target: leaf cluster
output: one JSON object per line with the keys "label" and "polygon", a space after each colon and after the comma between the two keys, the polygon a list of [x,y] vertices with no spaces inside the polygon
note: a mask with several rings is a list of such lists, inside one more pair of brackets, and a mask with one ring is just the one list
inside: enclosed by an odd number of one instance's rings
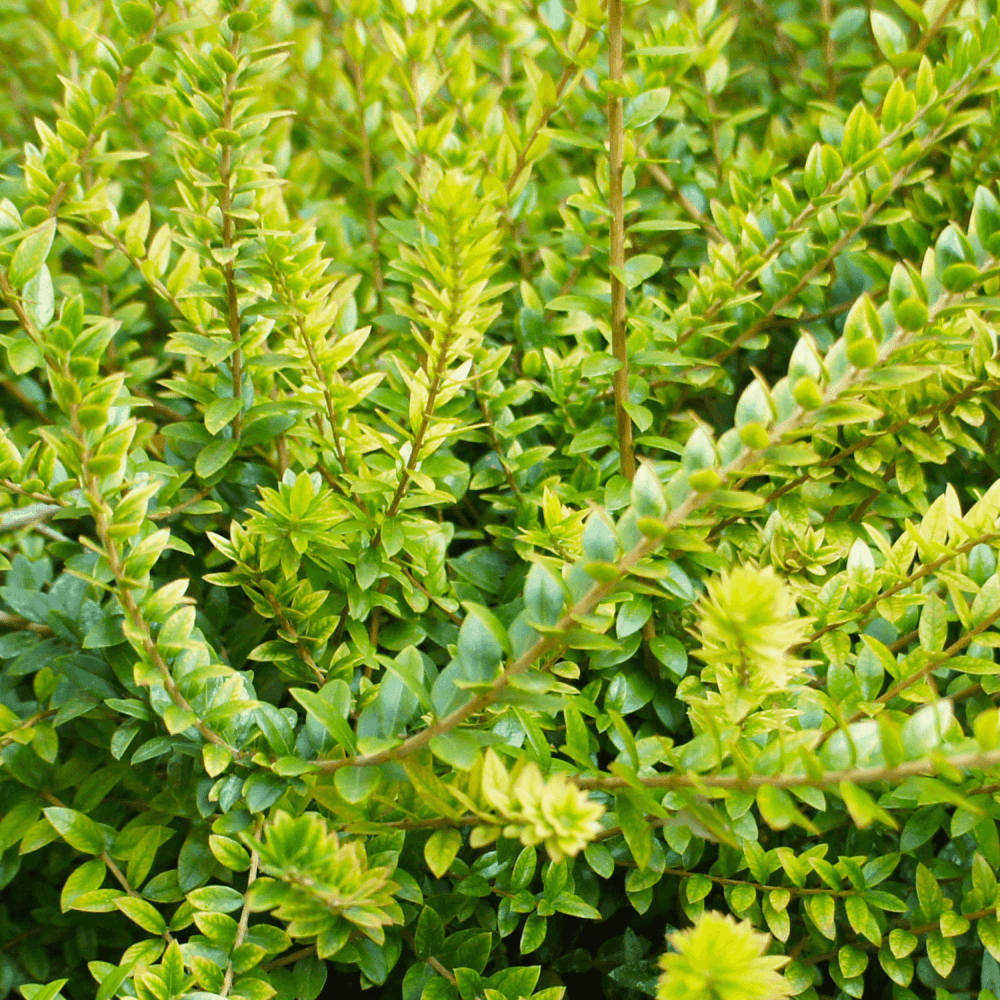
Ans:
{"label": "leaf cluster", "polygon": [[0,103],[0,999],[315,1000],[346,988],[404,1000],[549,1000],[596,993],[621,1000],[872,997],[994,1000],[1000,993],[1000,665],[1000,408],[1000,102],[997,0],[650,4],[617,0],[205,0],[49,0],[0,10],[0,57],[12,80]]}

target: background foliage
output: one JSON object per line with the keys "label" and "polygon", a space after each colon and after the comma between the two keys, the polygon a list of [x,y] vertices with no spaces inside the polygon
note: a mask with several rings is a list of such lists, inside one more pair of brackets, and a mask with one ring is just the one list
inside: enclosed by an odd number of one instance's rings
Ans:
{"label": "background foliage", "polygon": [[0,272],[2,368],[0,660],[0,997],[303,1000],[353,991],[416,1000],[604,995],[612,998],[978,997],[1000,996],[998,675],[1000,366],[994,320],[1000,308],[1000,38],[995,0],[630,4],[615,0],[341,0],[147,4],[144,0],[12,0],[0,6]]}

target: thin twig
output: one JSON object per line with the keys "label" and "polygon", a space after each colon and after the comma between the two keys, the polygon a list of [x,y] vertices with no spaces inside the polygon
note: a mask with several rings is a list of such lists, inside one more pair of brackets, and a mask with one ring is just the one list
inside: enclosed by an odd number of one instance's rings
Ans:
{"label": "thin twig", "polygon": [[441,963],[438,959],[431,955],[425,956],[421,956],[417,948],[415,939],[411,933],[404,928],[401,933],[403,938],[418,957],[440,975],[449,981],[453,986],[457,984],[457,979],[453,972]]}
{"label": "thin twig", "polygon": [[935,20],[921,38],[917,44],[916,51],[923,53],[944,24],[951,12],[958,4],[961,0],[949,0]]}
{"label": "thin twig", "polygon": [[[243,354],[241,340],[241,323],[234,260],[226,259],[223,268],[227,297],[227,325],[234,348],[231,359],[231,368],[233,399],[242,400],[243,364]],[[235,218],[232,214],[232,176],[233,172],[232,145],[227,142],[221,150],[219,205],[222,217],[222,236],[223,246],[227,251],[233,248]],[[236,73],[227,73],[223,85],[223,105],[222,128],[228,131],[232,131],[233,101],[232,95],[236,82]],[[232,418],[233,437],[239,441],[242,429],[242,408]],[[240,46],[240,33],[233,32],[228,50],[235,60]]]}
{"label": "thin twig", "polygon": [[[621,472],[630,482],[635,476],[635,461],[631,418],[626,409],[629,398],[629,367],[626,341],[627,321],[626,288],[616,271],[625,267],[624,202],[623,184],[624,172],[624,123],[623,98],[613,90],[608,99],[607,112],[609,136],[609,205],[612,215],[610,225],[611,319],[612,352],[619,366],[613,375],[614,396]],[[623,79],[623,0],[608,0],[608,54],[609,80],[614,88],[621,86]]]}
{"label": "thin twig", "polygon": [[578,787],[589,790],[612,790],[629,787],[637,780],[646,787],[665,788],[717,788],[751,791],[766,787],[786,789],[804,787],[824,788],[845,782],[851,784],[869,784],[879,782],[897,782],[912,776],[937,774],[943,766],[950,768],[983,770],[1000,764],[1000,749],[952,756],[939,755],[929,756],[892,767],[888,766],[827,771],[817,776],[808,774],[746,775],[658,774],[626,779],[615,775],[577,776],[572,779]]}
{"label": "thin twig", "polygon": [[[257,850],[252,850],[250,857],[247,886],[244,895],[244,899],[236,935],[231,951],[235,952],[244,942],[247,935],[250,912],[250,889],[257,877],[259,862],[259,854]],[[220,993],[221,997],[227,997],[232,988],[234,971],[231,959],[227,965],[223,983]],[[255,827],[254,838],[259,839],[264,822],[260,819]]]}

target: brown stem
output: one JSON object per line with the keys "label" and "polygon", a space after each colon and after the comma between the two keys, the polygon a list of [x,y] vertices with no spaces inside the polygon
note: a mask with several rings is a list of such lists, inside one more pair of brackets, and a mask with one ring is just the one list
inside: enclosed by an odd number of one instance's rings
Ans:
{"label": "brown stem", "polygon": [[[140,270],[140,259],[130,252],[122,240],[114,233],[101,224],[94,229],[103,237],[113,244],[115,248],[127,258],[135,269],[141,273],[156,294],[170,305],[183,322],[188,324],[192,330],[202,336],[208,336],[208,332],[199,324],[188,319],[183,309],[180,301],[156,275],[146,275]],[[185,419],[181,414],[171,419]]]}
{"label": "brown stem", "polygon": [[29,631],[41,636],[50,636],[53,634],[51,629],[46,625],[33,622],[19,615],[9,613],[0,611],[0,627],[13,630],[18,630]]}
{"label": "brown stem", "polygon": [[[110,534],[109,507],[101,492],[99,477],[90,474],[86,483],[86,494],[95,522],[96,532],[102,546],[114,579],[116,595],[132,626],[141,633],[144,650],[159,673],[164,687],[176,706],[195,717],[194,726],[207,742],[226,748],[235,759],[244,759],[247,755],[231,746],[200,719],[178,687],[140,611],[133,594],[125,579],[124,568],[115,539]],[[73,431],[80,445],[84,469],[92,456],[74,407],[71,417]]]}
{"label": "brown stem", "polygon": [[[450,982],[453,986],[457,984],[457,979],[455,975],[435,957],[430,955],[421,959],[436,972]],[[415,939],[411,933],[404,928],[401,933],[403,938],[418,957],[420,957],[417,948]]]}
{"label": "brown stem", "polygon": [[[553,104],[543,109],[538,121],[525,141],[519,154],[511,174],[505,186],[508,196],[512,193],[520,176],[525,169],[530,169],[527,159],[528,154],[541,130],[546,127],[551,116],[558,108],[567,87],[576,70],[575,64],[571,63],[565,67],[556,85],[556,98]],[[594,36],[597,29],[591,27],[586,30],[573,56],[578,56]],[[584,71],[580,70],[577,75],[582,76]]]}
{"label": "brown stem", "polygon": [[[101,852],[99,856],[111,874],[121,886],[128,896],[135,899],[143,898],[129,882],[126,876],[117,865],[107,850]],[[66,808],[65,803],[50,792],[44,789],[38,794],[58,808]],[[168,930],[164,930],[162,936],[169,943],[175,940]]]}
{"label": "brown stem", "polygon": [[[242,399],[243,359],[241,343],[241,324],[235,275],[235,268],[232,260],[226,260],[223,268],[227,295],[227,321],[231,340],[235,347],[231,362],[233,399]],[[232,250],[235,226],[232,212],[232,146],[227,143],[222,150],[220,169],[220,187],[219,204],[223,222],[222,240],[224,249]],[[223,90],[223,129],[231,131],[233,107],[232,95],[235,85],[235,74],[227,73]],[[241,438],[242,422],[242,409],[232,419],[233,436],[237,440]],[[239,48],[239,35],[234,32],[229,51],[235,56]]]}
{"label": "brown stem", "polygon": [[[915,935],[921,935],[940,930],[940,919],[914,927],[907,927],[903,924],[898,925]],[[997,912],[996,905],[971,913],[961,915],[972,924],[976,921],[995,916]],[[839,954],[839,950],[799,959],[805,965],[812,965],[835,958]],[[854,947],[864,950],[876,950],[878,946],[869,941],[860,938],[852,942]]]}
{"label": "brown stem", "polygon": [[[818,888],[801,888],[793,885],[787,886],[773,886],[745,880],[727,878],[706,873],[668,867],[663,869],[663,874],[681,878],[704,877],[717,884],[733,886],[750,886],[760,892],[786,891],[795,896],[826,895],[842,898],[862,895],[858,892],[850,890],[835,890],[824,887]],[[602,840],[622,833],[621,827],[617,827],[603,832],[597,839]],[[648,825],[661,827],[670,823],[671,819],[647,818]]]}
{"label": "brown stem", "polygon": [[46,928],[42,926],[37,926],[18,935],[8,941],[0,945],[0,953],[15,947],[24,941],[29,939],[43,932]]}
{"label": "brown stem", "polygon": [[[618,433],[621,472],[630,482],[636,473],[631,419],[626,409],[629,396],[629,368],[626,341],[627,310],[625,285],[614,272],[625,265],[624,202],[623,186],[624,166],[624,141],[623,97],[614,93],[609,96],[607,111],[609,135],[609,207],[612,213],[610,228],[611,308],[612,352],[619,365],[613,376],[615,411]],[[612,84],[621,86],[623,79],[623,0],[608,0],[608,53],[609,79]]]}
{"label": "brown stem", "polygon": [[832,5],[831,0],[821,0],[821,17],[825,34],[823,51],[824,55],[825,72],[827,88],[827,99],[831,101],[835,100],[836,94],[836,86],[834,72],[834,44],[831,33],[832,15]]}
{"label": "brown stem", "polygon": [[282,629],[292,637],[297,651],[300,657],[311,670],[317,682],[321,685],[325,683],[326,677],[320,669],[311,654],[302,641],[298,631],[287,618],[281,605],[270,591],[260,584],[268,582],[262,576],[258,576],[255,581],[258,586],[258,591],[267,601],[271,606]]}
{"label": "brown stem", "polygon": [[431,593],[409,570],[403,563],[399,562],[398,565],[411,584],[421,591],[429,600],[434,602],[449,618],[453,624],[460,626],[462,623],[462,619],[452,611],[446,607],[442,606],[440,597]]}
{"label": "brown stem", "polygon": [[[942,402],[932,403],[917,412],[886,427],[862,438],[812,467],[815,470],[832,467],[864,448],[876,443],[884,437],[895,433],[904,427],[912,426],[925,416],[944,412],[979,393],[997,387],[993,379],[980,383],[974,383]],[[811,475],[802,475],[784,484],[765,496],[765,503],[770,503],[810,480]],[[709,537],[714,537],[723,529],[741,519],[742,514],[721,520],[715,527]],[[737,481],[732,488],[743,489],[753,476],[747,476]],[[1000,358],[999,350],[993,359]]]}
{"label": "brown stem", "polygon": [[[304,319],[301,314],[296,321],[300,339],[306,348],[315,378],[323,393],[331,435],[337,457],[341,464],[341,471],[345,476],[348,472],[348,461],[344,443],[340,433],[336,410],[328,382],[314,344],[306,329]],[[364,508],[357,494],[351,494],[354,501],[360,509]],[[341,492],[346,492],[339,482],[332,484]],[[320,420],[320,431],[322,431]]]}
{"label": "brown stem", "polygon": [[53,423],[42,411],[38,405],[32,400],[10,379],[1,379],[0,388],[15,400],[16,404],[23,410],[31,415],[40,422],[47,425]]}
{"label": "brown stem", "polygon": [[149,519],[153,521],[159,521],[168,519],[180,513],[204,499],[211,493],[214,487],[209,487],[203,489],[187,500],[165,511],[159,511],[148,515]]}
{"label": "brown stem", "polygon": [[[247,885],[236,936],[232,948],[233,952],[244,943],[248,928],[250,909],[249,891],[257,876],[259,861],[259,853],[255,849],[251,853]],[[227,965],[223,985],[220,991],[222,997],[228,996],[233,984],[233,966],[231,960]],[[258,821],[254,835],[255,839],[259,839],[263,825],[263,821]]]}
{"label": "brown stem", "polygon": [[270,971],[294,963],[300,959],[308,957],[314,954],[315,950],[315,945],[310,945],[295,951],[276,959],[271,962],[261,966],[262,971]]}
{"label": "brown stem", "polygon": [[911,676],[900,681],[877,699],[881,703],[885,704],[901,691],[911,686],[945,664],[954,656],[969,645],[976,637],[985,631],[1000,618],[1000,608],[989,615],[978,625],[967,632],[941,653],[940,657],[933,661]]}
{"label": "brown stem", "polygon": [[724,236],[715,226],[675,185],[669,175],[658,163],[646,163],[646,168],[658,185],[678,203],[691,218],[700,224],[702,228],[710,237],[718,242],[725,242]]}
{"label": "brown stem", "polygon": [[960,0],[949,0],[933,23],[929,27],[926,33],[922,36],[917,45],[916,51],[921,52],[925,51],[929,44],[941,28],[952,11],[958,4]]}
{"label": "brown stem", "polygon": [[487,403],[482,394],[482,389],[479,376],[475,374],[473,382],[477,399],[492,446],[501,464],[508,485],[519,502],[523,502],[523,496],[514,478],[513,471],[506,460],[502,446],[496,431],[495,425]]}
{"label": "brown stem", "polygon": [[590,776],[577,776],[572,779],[578,787],[589,790],[611,790],[630,787],[630,783],[637,780],[646,787],[666,788],[705,787],[752,791],[767,786],[778,788],[816,787],[821,788],[846,782],[853,784],[868,784],[878,782],[897,782],[911,776],[936,774],[942,764],[956,768],[985,769],[1000,764],[1000,749],[952,756],[935,755],[904,763],[894,767],[855,768],[826,772],[816,777],[807,774],[795,775],[745,775],[659,774],[626,779],[612,775]]}
{"label": "brown stem", "polygon": [[[904,690],[925,679],[935,670],[943,666],[990,626],[1000,618],[1000,608],[989,615],[978,625],[971,629],[948,647],[938,656],[912,675],[899,681],[876,699],[877,703],[886,704]],[[847,721],[847,725],[868,717],[864,712],[858,712]],[[832,729],[825,732],[816,746],[820,746],[838,730]]]}
{"label": "brown stem", "polygon": [[1,735],[0,738],[0,750],[17,741],[13,734],[28,729],[40,722],[57,714],[59,709],[49,709],[21,721],[19,725]]}
{"label": "brown stem", "polygon": [[[419,426],[415,435],[407,462],[402,471],[399,482],[384,516],[385,520],[394,517],[405,495],[412,475],[420,459],[420,452],[435,409],[437,399],[448,363],[452,342],[457,334],[456,327],[461,312],[459,282],[454,252],[452,253],[450,266],[452,284],[449,290],[449,310],[445,319],[443,332],[437,347],[438,353],[428,383],[428,395]],[[381,534],[379,529],[372,542],[373,549],[379,543]]]}
{"label": "brown stem", "polygon": [[824,272],[830,265],[870,222],[913,170],[914,163],[902,166],[888,184],[883,198],[868,205],[857,225],[848,230],[831,245],[825,255],[810,268],[791,289],[768,308],[768,312],[746,330],[739,334],[732,343],[700,365],[694,366],[693,370],[721,365],[746,342],[769,328],[773,315],[794,301],[813,279]]}

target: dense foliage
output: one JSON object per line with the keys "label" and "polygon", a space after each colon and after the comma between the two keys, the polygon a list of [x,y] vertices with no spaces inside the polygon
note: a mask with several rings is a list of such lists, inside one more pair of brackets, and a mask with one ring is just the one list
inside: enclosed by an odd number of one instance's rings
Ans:
{"label": "dense foliage", "polygon": [[996,0],[812,0],[646,3],[551,0],[10,0],[0,6],[0,407],[0,998],[311,1000],[354,993],[410,1000],[556,1000],[564,995],[699,1000],[871,997],[997,1000],[999,994],[1000,580],[1000,341],[1000,34]]}

